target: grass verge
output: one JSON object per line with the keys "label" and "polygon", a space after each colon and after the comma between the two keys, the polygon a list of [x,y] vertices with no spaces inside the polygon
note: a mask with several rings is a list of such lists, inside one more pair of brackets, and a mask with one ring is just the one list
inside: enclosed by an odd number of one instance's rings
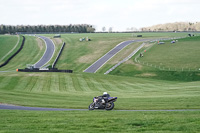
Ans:
{"label": "grass verge", "polygon": [[[2,64],[4,62],[19,49],[22,42],[22,38],[20,35],[19,38],[20,40],[18,44],[17,45],[18,39],[18,37],[17,36],[5,35],[0,35],[0,48],[1,46],[0,53],[0,64]],[[12,49],[14,50],[13,51],[9,53],[10,49],[11,51]],[[13,49],[14,48],[15,46],[15,49]]]}
{"label": "grass verge", "polygon": [[67,132],[85,132],[89,133],[98,132],[137,132],[137,133],[141,132],[156,133],[154,132],[164,133],[168,132],[173,133],[181,133],[179,132],[186,133],[197,133],[200,128],[200,111],[190,112],[129,112],[107,111],[60,111],[56,112],[46,111],[22,111],[4,110],[0,110],[1,124],[0,123],[1,132],[17,132],[15,133],[22,132]]}

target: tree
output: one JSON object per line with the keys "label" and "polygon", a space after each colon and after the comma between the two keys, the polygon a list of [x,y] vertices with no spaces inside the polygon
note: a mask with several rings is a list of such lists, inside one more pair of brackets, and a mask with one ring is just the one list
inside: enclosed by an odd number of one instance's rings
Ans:
{"label": "tree", "polygon": [[6,33],[6,26],[5,25],[1,25],[1,33],[4,34]]}
{"label": "tree", "polygon": [[93,27],[88,25],[87,28],[87,33],[93,33],[95,30]]}
{"label": "tree", "polygon": [[71,25],[73,24],[67,25],[37,25],[32,26],[30,25],[18,25],[14,26],[10,25],[2,25],[4,24],[0,25],[0,34],[10,33],[21,32],[74,32],[85,33],[90,32],[90,33],[95,31],[95,28],[91,25],[86,24],[78,25]]}

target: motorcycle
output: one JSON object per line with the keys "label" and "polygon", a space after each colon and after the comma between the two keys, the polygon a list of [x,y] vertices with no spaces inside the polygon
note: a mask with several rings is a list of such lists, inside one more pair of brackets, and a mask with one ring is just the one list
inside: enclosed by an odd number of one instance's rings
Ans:
{"label": "motorcycle", "polygon": [[107,99],[106,99],[99,97],[95,97],[94,96],[93,101],[89,106],[88,109],[90,110],[99,109],[112,110],[114,107],[114,103],[117,99],[117,97],[110,97]]}

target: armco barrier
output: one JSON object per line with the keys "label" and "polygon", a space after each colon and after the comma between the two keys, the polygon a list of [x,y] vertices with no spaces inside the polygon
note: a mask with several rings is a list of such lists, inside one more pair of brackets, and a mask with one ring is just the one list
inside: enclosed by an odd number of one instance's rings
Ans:
{"label": "armco barrier", "polygon": [[15,71],[22,72],[62,72],[69,73],[73,73],[73,70],[59,70],[56,68],[45,70],[41,70],[38,68],[30,69],[24,68],[26,69],[18,69]]}
{"label": "armco barrier", "polygon": [[63,50],[65,45],[65,42],[64,42],[55,60],[52,65],[52,68],[54,68]]}
{"label": "armco barrier", "polygon": [[21,45],[19,49],[10,57],[2,64],[1,63],[0,68],[4,66],[9,63],[9,61],[21,51],[24,45],[25,39],[24,35],[23,38],[23,40]]}

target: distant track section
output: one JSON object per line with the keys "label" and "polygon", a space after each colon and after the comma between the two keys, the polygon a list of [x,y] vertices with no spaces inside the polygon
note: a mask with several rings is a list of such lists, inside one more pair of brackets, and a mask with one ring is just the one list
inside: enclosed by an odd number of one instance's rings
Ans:
{"label": "distant track section", "polygon": [[42,36],[36,36],[40,38],[45,42],[46,46],[46,50],[44,54],[40,60],[36,63],[34,65],[35,68],[40,68],[51,60],[51,58],[52,58],[55,51],[55,46],[52,40],[46,37]]}
{"label": "distant track section", "polygon": [[85,68],[84,72],[93,73],[97,73],[95,72],[99,69],[108,61],[121,50],[128,45],[134,42],[134,40],[128,40],[130,41],[126,41],[121,43],[116,46],[102,57],[86,69]]}
{"label": "distant track section", "polygon": [[108,61],[120,51],[127,46],[132,43],[136,42],[140,42],[149,41],[149,39],[142,39],[140,40],[133,40],[125,41],[121,43],[116,46],[102,57],[86,69],[85,68],[84,72],[93,73],[97,73],[95,72],[99,69]]}
{"label": "distant track section", "polygon": [[123,63],[128,60],[138,52],[145,44],[144,42],[143,44],[142,44],[136,49],[127,57],[121,61],[119,62],[107,71],[103,74],[108,74],[112,71],[117,67]]}

